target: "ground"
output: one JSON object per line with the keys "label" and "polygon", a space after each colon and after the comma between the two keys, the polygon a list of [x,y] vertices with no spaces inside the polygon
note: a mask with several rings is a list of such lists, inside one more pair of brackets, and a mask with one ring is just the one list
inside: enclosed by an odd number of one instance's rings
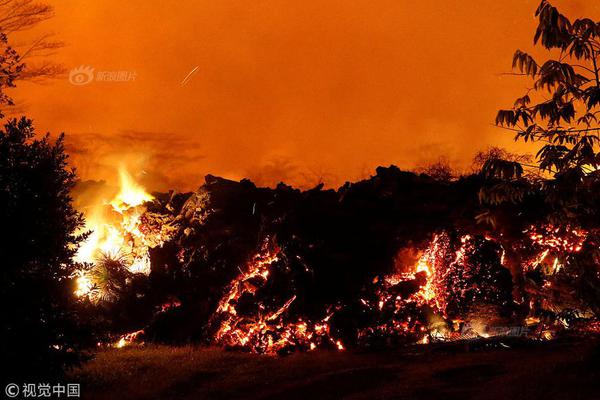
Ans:
{"label": "ground", "polygon": [[568,338],[549,342],[525,342],[518,340],[487,341],[414,346],[400,349],[380,351],[319,351],[282,357],[266,356],[227,351],[218,348],[150,346],[103,350],[81,368],[71,372],[68,381],[82,383],[82,398],[99,399],[338,399],[487,399],[545,399],[600,399],[600,347],[597,339]]}

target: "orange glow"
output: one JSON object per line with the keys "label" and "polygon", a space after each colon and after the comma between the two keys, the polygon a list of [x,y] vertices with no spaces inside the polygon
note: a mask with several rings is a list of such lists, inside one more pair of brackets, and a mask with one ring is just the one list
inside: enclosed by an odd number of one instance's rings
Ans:
{"label": "orange glow", "polygon": [[[512,141],[512,135],[491,126],[498,107],[512,103],[515,94],[525,90],[528,83],[518,77],[500,75],[509,71],[515,49],[529,50],[536,24],[533,14],[539,1],[507,0],[422,1],[360,0],[349,2],[312,0],[291,3],[283,0],[252,2],[182,0],[177,2],[118,1],[76,2],[51,0],[57,15],[40,27],[67,44],[53,56],[69,70],[84,64],[101,71],[135,71],[134,82],[95,82],[82,86],[71,85],[65,77],[40,85],[21,83],[14,96],[41,132],[66,132],[71,155],[83,179],[104,179],[110,181],[119,162],[126,158],[149,172],[143,184],[152,189],[194,190],[207,173],[233,178],[249,177],[261,184],[275,185],[280,180],[307,187],[321,179],[333,186],[371,174],[376,166],[393,163],[407,169],[445,156],[459,166],[468,167],[475,152],[493,144],[533,152],[529,146]],[[554,4],[571,17],[600,19],[600,10],[594,1],[553,0]]]}

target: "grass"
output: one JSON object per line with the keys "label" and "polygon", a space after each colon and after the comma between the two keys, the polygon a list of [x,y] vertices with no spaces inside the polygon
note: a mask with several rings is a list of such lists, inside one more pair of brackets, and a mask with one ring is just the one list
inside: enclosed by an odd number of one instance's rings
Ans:
{"label": "grass", "polygon": [[103,350],[97,353],[94,359],[70,374],[69,381],[82,383],[82,398],[103,399],[310,399],[331,398],[367,399],[388,398],[411,399],[546,399],[594,399],[600,396],[600,360],[595,358],[596,342],[578,339],[539,344],[508,343],[511,348],[506,348],[498,342],[421,346],[382,352],[345,352],[323,351],[279,357],[228,352],[217,348],[191,347],[150,346]]}

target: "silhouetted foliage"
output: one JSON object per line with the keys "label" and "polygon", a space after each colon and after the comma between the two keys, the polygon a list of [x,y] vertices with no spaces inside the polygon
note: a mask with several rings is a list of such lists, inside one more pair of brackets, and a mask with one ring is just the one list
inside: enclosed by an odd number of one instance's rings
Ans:
{"label": "silhouetted foliage", "polygon": [[5,364],[10,366],[12,375],[28,376],[57,374],[66,365],[76,360],[77,353],[74,346],[77,327],[68,305],[73,303],[73,293],[72,276],[75,269],[71,259],[81,238],[74,233],[82,226],[83,217],[71,207],[70,191],[74,184],[75,173],[67,167],[67,156],[64,152],[62,135],[53,144],[47,135],[40,139],[35,138],[31,119],[10,120],[0,132],[0,220],[2,224],[0,246],[0,253],[2,260],[2,356]]}
{"label": "silhouetted foliage", "polygon": [[[534,44],[543,46],[552,56],[542,64],[524,51],[516,50],[513,59],[513,68],[534,82],[523,96],[516,99],[512,108],[498,111],[495,124],[514,133],[516,140],[541,144],[534,163],[499,153],[484,158],[481,172],[486,181],[480,190],[480,201],[487,209],[477,216],[478,221],[493,225],[500,234],[496,234],[507,250],[507,262],[511,267],[518,291],[522,289],[524,281],[518,254],[511,252],[511,243],[521,240],[525,227],[524,221],[527,216],[538,223],[549,222],[560,228],[583,227],[590,230],[588,240],[594,242],[599,218],[600,185],[599,126],[598,122],[600,85],[598,58],[600,51],[600,24],[585,18],[571,22],[546,0],[542,0],[536,11],[538,26],[534,35]],[[595,275],[596,267],[590,262],[581,262],[571,259],[566,262],[565,274],[570,276],[578,294],[590,304],[598,304],[597,279],[588,279],[584,285],[578,277]]]}
{"label": "silhouetted foliage", "polygon": [[[485,150],[477,152],[473,159],[473,168],[475,172],[481,171],[488,162],[495,160],[503,160],[511,162],[515,162],[526,165],[533,163],[533,157],[528,154],[523,154],[513,153],[499,147],[491,146]],[[539,177],[539,174],[535,175]]]}
{"label": "silhouetted foliage", "polygon": [[[537,155],[541,169],[554,173],[561,173],[573,170],[589,173],[599,166],[600,160],[597,154],[598,136],[596,132],[600,129],[597,119],[600,90],[598,55],[600,51],[600,24],[588,19],[578,19],[572,22],[547,1],[543,0],[536,12],[539,22],[534,38],[534,44],[540,44],[548,50],[558,52],[558,59],[550,59],[543,63],[539,63],[531,56],[517,49],[513,59],[513,67],[533,80],[533,86],[524,96],[517,99],[511,109],[499,110],[495,124],[515,130],[517,140],[545,142]],[[546,94],[550,95],[548,100]]]}
{"label": "silhouetted foliage", "polygon": [[517,50],[513,58],[513,66],[519,73],[532,79],[534,84],[524,95],[516,100],[512,108],[498,111],[496,125],[515,132],[515,139],[540,143],[541,147],[537,153],[537,167],[546,174],[545,178],[532,181],[523,177],[524,169],[522,160],[497,157],[488,159],[483,166],[483,173],[493,182],[481,194],[482,201],[494,204],[521,201],[528,192],[539,189],[545,196],[546,202],[553,210],[548,217],[554,222],[577,222],[573,220],[590,218],[595,209],[590,204],[595,195],[590,189],[598,184],[600,161],[598,132],[600,128],[597,117],[600,112],[600,69],[598,65],[598,57],[600,53],[600,24],[586,18],[571,21],[547,1],[543,0],[536,11],[538,25],[534,37],[534,44],[539,44],[556,56],[542,63],[523,51]]}
{"label": "silhouetted foliage", "polygon": [[417,172],[425,174],[439,181],[449,182],[456,177],[455,171],[452,168],[448,160],[444,158],[440,158],[440,159],[423,167],[417,168],[416,171]]}
{"label": "silhouetted foliage", "polygon": [[8,44],[6,35],[0,32],[0,118],[4,117],[2,110],[5,106],[10,106],[14,104],[12,98],[5,93],[6,88],[11,88],[15,86],[15,81],[19,76],[24,66],[15,50],[11,47]]}
{"label": "silhouetted foliage", "polygon": [[[24,38],[19,37],[21,32],[28,31],[54,16],[53,7],[46,3],[33,0],[1,0],[0,5],[0,119],[6,111],[6,106],[14,106],[13,100],[4,93],[6,88],[14,87],[14,82],[18,80],[25,80],[39,82],[49,78],[60,77],[64,72],[64,67],[47,58],[59,48],[63,46],[62,42],[52,40],[52,34],[45,33],[33,36],[29,35]],[[16,36],[21,40],[15,41]]]}

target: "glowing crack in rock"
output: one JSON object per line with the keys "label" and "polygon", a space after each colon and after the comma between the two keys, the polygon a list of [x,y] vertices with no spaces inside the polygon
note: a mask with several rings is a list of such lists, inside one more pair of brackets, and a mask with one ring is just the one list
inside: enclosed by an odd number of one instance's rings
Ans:
{"label": "glowing crack in rock", "polygon": [[265,306],[260,304],[258,308],[264,312],[251,316],[240,316],[236,307],[238,301],[243,294],[255,294],[269,278],[270,274],[269,270],[280,260],[280,247],[269,245],[268,239],[262,250],[249,261],[245,269],[241,269],[240,275],[231,282],[227,291],[219,303],[213,319],[220,321],[218,329],[214,336],[214,342],[230,347],[241,347],[257,353],[273,354],[290,349],[298,349],[313,350],[320,346],[327,344],[340,351],[345,350],[343,343],[331,337],[329,322],[331,313],[318,322],[307,321],[300,318],[290,322],[285,316],[290,307],[297,297],[293,295],[275,311],[267,312]]}

